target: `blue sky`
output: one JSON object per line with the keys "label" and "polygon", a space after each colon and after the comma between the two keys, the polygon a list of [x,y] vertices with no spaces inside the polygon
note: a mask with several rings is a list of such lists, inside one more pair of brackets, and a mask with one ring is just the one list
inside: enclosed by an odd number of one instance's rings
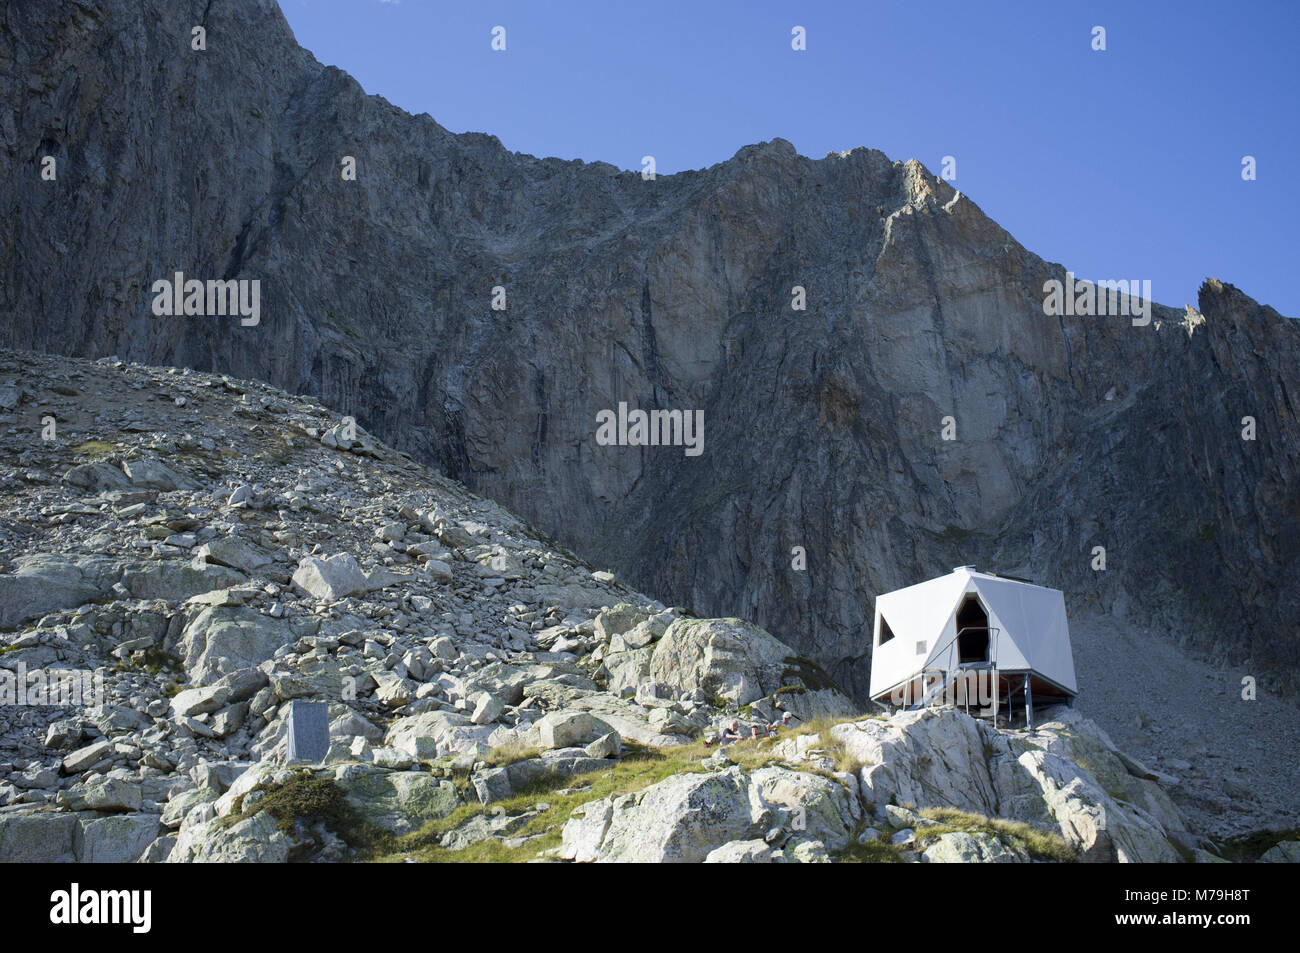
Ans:
{"label": "blue sky", "polygon": [[[771,2],[712,0],[701,2],[437,2],[430,0],[280,0],[299,41],[323,62],[347,70],[368,90],[452,130],[494,133],[510,150],[639,168],[642,155],[654,154],[660,174],[722,162],[746,144],[782,136],[811,158],[858,146],[876,147],[895,159],[918,158],[937,174],[945,154],[957,159],[954,183],[1030,249],[1086,278],[1150,279],[1154,299],[1168,305],[1194,304],[1201,279],[1216,276],[1290,316],[1300,316],[1297,257],[1300,246],[1300,201],[1288,170],[1300,157],[1300,2],[1070,2],[1066,0]],[[491,29],[506,27],[506,52],[491,50]],[[1257,158],[1257,180],[1242,181],[1244,155]],[[791,50],[791,28],[807,30],[807,50]],[[1106,27],[1106,51],[1091,50],[1092,28]]]}

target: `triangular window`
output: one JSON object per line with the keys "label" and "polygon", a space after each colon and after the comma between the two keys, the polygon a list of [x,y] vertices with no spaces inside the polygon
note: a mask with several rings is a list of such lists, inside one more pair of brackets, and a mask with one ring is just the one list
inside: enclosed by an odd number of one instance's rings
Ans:
{"label": "triangular window", "polygon": [[891,629],[886,619],[882,615],[881,619],[880,634],[877,645],[882,645],[894,638],[894,634]]}

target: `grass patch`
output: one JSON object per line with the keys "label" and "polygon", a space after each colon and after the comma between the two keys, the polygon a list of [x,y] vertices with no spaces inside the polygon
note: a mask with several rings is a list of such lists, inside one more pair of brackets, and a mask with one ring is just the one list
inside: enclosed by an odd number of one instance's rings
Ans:
{"label": "grass patch", "polygon": [[359,851],[359,859],[368,859],[370,854],[390,847],[394,837],[390,833],[365,820],[347,800],[345,793],[330,777],[317,777],[307,770],[299,770],[285,783],[265,783],[254,789],[263,792],[263,796],[250,806],[245,806],[246,794],[237,799],[230,814],[222,819],[222,825],[228,827],[261,813],[266,813],[275,819],[278,830],[291,836],[297,823],[311,824],[321,820],[330,831],[343,839],[350,848]]}
{"label": "grass patch", "polygon": [[831,730],[834,726],[843,724],[869,717],[864,715],[856,718],[848,718],[841,716],[823,717],[800,724],[793,732],[793,736],[818,735],[818,748],[810,750],[810,754],[818,751],[834,762],[836,771],[841,772],[856,773],[871,763],[854,757],[850,753],[846,743],[832,735]]}
{"label": "grass patch", "polygon": [[[609,763],[611,769],[572,777],[551,776],[540,779],[506,799],[486,806],[467,802],[443,818],[428,821],[420,830],[395,840],[390,851],[373,859],[384,861],[401,861],[409,857],[424,862],[521,862],[535,859],[540,852],[560,845],[562,827],[576,807],[611,796],[634,793],[675,775],[706,772],[703,760],[717,750],[700,742],[666,749],[644,747],[624,741],[625,757]],[[506,836],[535,838],[516,847],[508,847],[496,838],[481,841],[460,850],[447,850],[440,846],[442,836],[479,816],[503,812],[511,817],[534,810],[540,800],[549,805]],[[747,771],[781,762],[771,753],[772,739],[738,741],[726,747],[729,758]]]}
{"label": "grass patch", "polygon": [[[408,857],[427,862],[490,860],[515,862],[534,859],[540,851],[559,844],[562,826],[574,809],[583,804],[609,796],[635,792],[676,774],[704,771],[701,761],[703,745],[693,745],[670,749],[649,749],[625,742],[625,756],[617,762],[611,761],[611,770],[572,777],[550,776],[539,779],[516,793],[510,798],[487,805],[468,802],[442,818],[429,821],[419,830],[396,840],[391,850],[377,860],[403,860]],[[534,810],[542,799],[549,805],[508,836],[546,835],[517,848],[509,848],[494,838],[454,851],[440,847],[442,835],[459,827],[477,816],[503,812],[511,816]]]}
{"label": "grass patch", "polygon": [[842,863],[903,863],[898,846],[878,840],[870,840],[865,843],[859,843],[855,842],[833,855],[835,861]]}
{"label": "grass patch", "polygon": [[851,754],[846,743],[832,735],[829,726],[820,733],[820,741],[828,756],[834,761],[836,771],[855,774],[867,765],[866,761],[855,757]]}
{"label": "grass patch", "polygon": [[517,762],[538,757],[542,754],[538,748],[524,745],[515,741],[491,749],[483,759],[489,764],[498,767],[504,767]]}
{"label": "grass patch", "polygon": [[918,828],[915,835],[917,843],[922,846],[947,833],[962,832],[991,834],[1026,852],[1034,860],[1071,864],[1077,860],[1075,853],[1058,833],[1045,831],[1024,823],[1001,819],[991,819],[978,814],[950,808],[927,808],[918,813],[937,824]]}
{"label": "grass patch", "polygon": [[[728,758],[747,772],[784,763],[783,761],[771,752],[776,739],[760,739],[749,739],[733,743],[726,748]],[[809,773],[819,773],[804,765],[799,769]]]}
{"label": "grass patch", "polygon": [[73,448],[73,453],[77,455],[100,456],[116,452],[118,448],[114,444],[99,440],[89,440]]}
{"label": "grass patch", "polygon": [[[262,811],[272,814],[281,830],[291,830],[297,820],[321,820],[354,850],[353,860],[381,862],[528,862],[561,844],[563,826],[577,807],[608,797],[634,793],[673,776],[711,770],[702,762],[719,749],[698,742],[667,749],[651,748],[624,741],[624,758],[609,762],[609,769],[571,777],[553,775],[541,778],[504,800],[481,806],[469,788],[469,771],[452,767],[453,779],[467,800],[446,816],[429,820],[417,831],[398,837],[367,824],[348,803],[333,780],[302,771],[283,785],[263,785],[264,797],[246,809],[240,800],[225,823],[233,823]],[[517,827],[454,850],[440,846],[444,835],[480,818],[498,814],[521,819]],[[776,739],[761,738],[735,742],[725,748],[728,759],[748,771],[784,762],[772,752]],[[897,850],[890,844],[853,845],[842,852],[842,859],[859,862],[898,862]],[[485,759],[502,766],[537,754],[521,746],[495,748]],[[812,727],[819,733],[842,720],[825,719]],[[811,774],[833,777],[800,763],[790,767]],[[796,732],[782,729],[777,738],[791,738]],[[526,839],[512,847],[504,841]]]}
{"label": "grass patch", "polygon": [[258,460],[264,460],[282,466],[287,465],[295,458],[295,452],[298,448],[293,438],[276,431],[271,438],[261,445],[259,450],[255,453],[254,458]]}
{"label": "grass patch", "polygon": [[117,671],[142,671],[154,676],[165,675],[177,677],[184,676],[184,667],[182,661],[159,646],[151,646],[133,653],[126,659],[120,660],[116,667]]}
{"label": "grass patch", "polygon": [[[540,852],[560,846],[561,840],[561,829],[557,825],[551,832],[512,848],[496,838],[488,838],[455,851],[432,847],[412,856],[425,863],[521,863],[536,859]],[[387,862],[397,861],[397,857],[386,857],[381,860]]]}

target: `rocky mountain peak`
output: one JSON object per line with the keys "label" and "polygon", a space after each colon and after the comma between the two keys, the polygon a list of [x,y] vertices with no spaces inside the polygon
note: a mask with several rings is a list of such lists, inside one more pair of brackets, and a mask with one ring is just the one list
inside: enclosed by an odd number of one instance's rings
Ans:
{"label": "rocky mountain peak", "polygon": [[[1141,296],[1142,315],[1047,307],[1048,285],[1135,282],[1141,275],[1079,275],[1034,254],[924,165],[862,147],[814,161],[775,138],[708,168],[646,178],[635,168],[515,154],[489,133],[452,134],[427,115],[410,116],[299,47],[274,0],[227,4],[110,0],[93,4],[11,4],[0,27],[0,319],[0,345],[15,348],[6,414],[48,403],[60,428],[104,420],[80,451],[34,443],[38,418],[13,418],[15,516],[7,524],[5,633],[48,649],[42,600],[170,600],[135,637],[155,637],[164,620],[169,652],[201,612],[224,632],[292,626],[292,579],[359,578],[447,562],[456,585],[501,555],[577,590],[505,630],[524,639],[535,622],[585,646],[593,599],[747,622],[813,665],[858,706],[865,702],[874,596],[964,564],[1003,567],[1065,591],[1079,657],[1080,703],[1124,750],[1196,766],[1180,777],[1187,813],[1237,834],[1229,765],[1247,736],[1265,753],[1295,741],[1293,711],[1275,703],[1300,691],[1300,516],[1294,490],[1300,468],[1300,325],[1226,283],[1208,279],[1193,310],[1164,307],[1161,288]],[[258,282],[258,315],[156,313],[154,287],[179,273],[197,282]],[[598,438],[601,420],[634,411],[701,420],[698,446]],[[194,540],[268,561],[278,574],[253,587],[208,585],[222,570],[183,568]],[[253,397],[222,409],[238,429],[192,436],[172,409],[230,387]],[[425,509],[375,508],[399,476],[366,468],[432,467]],[[442,535],[496,519],[494,505],[513,515],[466,560],[442,560]],[[1256,753],[1250,822],[1276,818],[1279,759]],[[69,532],[108,519],[107,541],[78,538],[76,559],[32,548],[51,520]],[[22,377],[53,355],[122,363],[66,368],[70,400]],[[314,395],[300,428],[279,429],[265,407],[291,405],[286,395]],[[358,458],[338,437],[346,417],[382,456]],[[1145,699],[1155,678],[1169,729],[1153,740]],[[266,466],[236,486],[224,446]],[[371,608],[411,618],[416,591]],[[440,630],[463,623],[455,596],[434,615]],[[100,390],[127,395],[111,417],[91,398]],[[188,39],[196,22],[207,29],[208,50],[192,57]],[[181,607],[189,597],[229,589],[219,604]],[[181,493],[182,513],[138,494]],[[311,449],[302,490],[287,466]],[[407,665],[388,642],[359,650]],[[299,564],[343,555],[342,532],[356,564]],[[322,482],[338,510],[309,506]],[[1243,679],[1260,686],[1259,706],[1241,699]],[[748,799],[750,784],[729,774],[723,784]],[[399,538],[357,535],[401,523]],[[594,675],[549,668],[542,681]],[[41,180],[43,159],[57,160],[57,179]],[[237,492],[276,511],[231,502]]]}
{"label": "rocky mountain peak", "polygon": [[[0,204],[11,211],[0,274],[1,342],[14,347],[221,371],[309,394],[650,590],[709,614],[750,614],[862,694],[868,663],[861,635],[871,616],[871,597],[963,561],[1025,566],[1069,592],[1075,612],[1091,612],[1253,668],[1275,691],[1294,691],[1300,648],[1287,621],[1300,610],[1293,510],[1266,511],[1295,470],[1297,327],[1229,286],[1207,282],[1198,306],[1206,334],[1185,313],[1153,304],[1147,326],[1119,317],[1044,314],[1045,282],[1067,280],[1065,267],[1041,261],[919,161],[896,162],[869,148],[814,162],[775,138],[712,168],[643,180],[639,171],[511,154],[492,135],[457,135],[398,110],[299,48],[273,2],[199,10],[214,41],[202,63],[156,51],[184,44],[195,10],[122,1],[89,7],[24,6],[0,38],[18,113],[2,110]],[[195,277],[259,279],[264,294],[258,326],[152,315],[150,285],[178,270]],[[595,443],[598,413],[628,408],[702,411],[708,435],[701,456]],[[31,187],[29,163],[48,151],[63,162],[58,185]],[[1104,574],[1090,568],[1095,545],[1126,556]],[[789,569],[793,546],[814,556],[806,573]],[[339,177],[342,155],[357,159],[356,181]],[[1257,420],[1260,440],[1240,438],[1245,416]],[[494,287],[505,289],[507,312],[493,311]],[[1113,526],[1161,527],[1116,538]],[[1228,595],[1201,607],[1207,587]]]}

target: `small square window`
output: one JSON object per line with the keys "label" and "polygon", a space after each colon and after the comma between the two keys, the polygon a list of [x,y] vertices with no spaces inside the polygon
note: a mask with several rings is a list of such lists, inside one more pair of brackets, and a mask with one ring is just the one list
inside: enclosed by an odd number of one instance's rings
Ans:
{"label": "small square window", "polygon": [[924,640],[916,642],[916,655],[922,655],[926,654],[928,642]]}

